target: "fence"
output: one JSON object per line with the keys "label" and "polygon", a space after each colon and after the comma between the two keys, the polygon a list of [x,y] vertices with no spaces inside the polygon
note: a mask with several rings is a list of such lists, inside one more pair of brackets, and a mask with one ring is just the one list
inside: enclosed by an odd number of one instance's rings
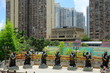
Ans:
{"label": "fence", "polygon": [[[32,56],[31,54],[31,59],[41,59],[41,54],[35,55],[34,53]],[[66,61],[70,60],[70,57],[69,56],[61,55],[61,60],[68,60]],[[25,59],[25,58],[24,54],[19,54],[15,57],[18,59]],[[54,60],[55,58],[55,56],[53,55],[48,55],[47,58],[47,60]],[[97,60],[97,59],[101,60],[103,58],[94,56],[93,55],[92,60]],[[85,60],[85,57],[81,56],[78,57],[74,59],[79,59],[83,61]]]}
{"label": "fence", "polygon": [[[102,58],[100,57],[93,56],[91,60],[92,64],[93,67],[98,68],[99,68],[102,62]],[[31,58],[33,62],[33,65],[39,65],[41,60],[41,54],[36,55],[34,54],[30,56],[32,57]],[[82,67],[84,66],[85,61],[85,57],[81,56],[79,56],[75,58],[75,60],[77,64],[77,66]],[[69,64],[70,57],[68,56],[61,55],[61,65],[67,67]],[[48,55],[47,58],[47,63],[49,66],[53,66],[54,64],[55,56],[53,55]],[[19,63],[19,65],[23,65],[25,57],[24,54],[18,54],[17,57],[16,57]]]}

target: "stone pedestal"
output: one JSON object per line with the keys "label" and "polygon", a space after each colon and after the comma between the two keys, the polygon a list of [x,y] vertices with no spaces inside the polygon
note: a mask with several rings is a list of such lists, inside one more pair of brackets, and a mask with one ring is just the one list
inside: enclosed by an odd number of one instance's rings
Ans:
{"label": "stone pedestal", "polygon": [[60,65],[55,65],[54,64],[53,69],[62,69],[62,66]]}
{"label": "stone pedestal", "polygon": [[93,71],[93,67],[84,67],[83,71]]}
{"label": "stone pedestal", "polygon": [[25,65],[24,64],[23,69],[32,69],[32,65]]}
{"label": "stone pedestal", "polygon": [[109,72],[110,72],[110,68],[106,70],[108,71]]}
{"label": "stone pedestal", "polygon": [[49,67],[45,64],[40,64],[39,68],[45,69],[43,68],[47,68]]}
{"label": "stone pedestal", "polygon": [[19,70],[19,67],[18,66],[14,66],[12,67],[8,67],[8,70]]}
{"label": "stone pedestal", "polygon": [[77,70],[77,67],[69,66],[68,66],[67,70]]}
{"label": "stone pedestal", "polygon": [[3,63],[1,61],[0,63],[0,68],[4,67],[3,66]]}
{"label": "stone pedestal", "polygon": [[[107,68],[107,72],[109,72],[110,73],[110,68]],[[100,68],[100,72],[102,69],[103,68]]]}

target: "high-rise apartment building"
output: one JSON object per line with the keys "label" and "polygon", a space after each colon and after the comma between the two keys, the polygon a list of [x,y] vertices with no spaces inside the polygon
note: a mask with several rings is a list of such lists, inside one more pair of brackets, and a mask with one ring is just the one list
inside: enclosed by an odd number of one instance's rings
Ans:
{"label": "high-rise apartment building", "polygon": [[90,19],[90,35],[91,39],[110,39],[110,0],[90,0],[89,3],[90,1],[89,5],[90,9],[89,7]]}
{"label": "high-rise apartment building", "polygon": [[56,3],[55,6],[55,28],[61,28],[66,26],[69,27],[73,27],[74,25],[74,8],[67,8],[61,7],[59,3]]}
{"label": "high-rise apartment building", "polygon": [[36,38],[44,38],[49,39],[51,32],[51,30],[54,26],[54,0],[6,0],[6,17],[13,23],[15,28],[18,28],[18,31],[24,31],[26,36],[30,37],[31,36],[35,37]]}
{"label": "high-rise apartment building", "polygon": [[69,8],[70,9],[66,9],[66,26],[71,27],[73,27],[71,26],[75,24],[72,24],[73,22],[72,18],[73,19],[74,18],[72,12],[73,10]]}
{"label": "high-rise apartment building", "polygon": [[75,14],[76,26],[77,27],[85,29],[85,26],[84,28],[85,24],[85,17],[82,12],[75,12]]}
{"label": "high-rise apartment building", "polygon": [[64,8],[62,6],[60,12],[60,16],[61,22],[60,23],[61,27],[67,26],[68,27],[72,27],[72,17],[73,19],[72,14],[72,10],[68,8]]}
{"label": "high-rise apartment building", "polygon": [[55,28],[59,28],[60,26],[60,10],[61,8],[60,3],[55,3],[55,11],[54,9],[55,13]]}
{"label": "high-rise apartment building", "polygon": [[72,14],[72,27],[76,26],[75,25],[75,9],[73,8],[71,8]]}
{"label": "high-rise apartment building", "polygon": [[66,9],[62,7],[60,11],[60,27],[62,27],[66,26]]}
{"label": "high-rise apartment building", "polygon": [[90,20],[89,13],[89,5],[87,8],[87,25],[86,30],[87,28],[86,34],[87,32],[88,37],[90,37],[90,29],[89,18]]}

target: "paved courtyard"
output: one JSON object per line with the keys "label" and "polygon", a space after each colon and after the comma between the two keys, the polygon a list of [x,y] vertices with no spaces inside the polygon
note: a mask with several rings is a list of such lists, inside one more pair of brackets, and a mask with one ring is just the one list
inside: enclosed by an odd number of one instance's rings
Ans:
{"label": "paved courtyard", "polygon": [[68,72],[67,67],[64,67],[60,70],[54,70],[53,71],[52,66],[50,66],[46,69],[39,69],[38,66],[33,66],[33,68],[31,69],[24,69],[22,68],[24,67],[20,66],[18,71],[16,72],[26,72],[27,70],[27,73],[34,73],[32,72],[39,73],[100,73],[100,70],[98,69],[93,69],[93,72],[86,72],[82,70],[84,69],[80,68],[79,68],[75,71],[69,71]]}

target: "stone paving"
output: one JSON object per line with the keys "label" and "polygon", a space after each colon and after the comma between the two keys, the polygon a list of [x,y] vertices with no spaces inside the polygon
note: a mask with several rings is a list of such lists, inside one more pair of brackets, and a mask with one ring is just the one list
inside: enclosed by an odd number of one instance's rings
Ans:
{"label": "stone paving", "polygon": [[21,66],[20,65],[19,70],[16,71],[19,72],[26,72],[27,70],[27,73],[35,73],[33,72],[38,73],[100,73],[100,70],[98,69],[93,69],[93,71],[91,72],[86,72],[82,70],[84,69],[80,68],[79,68],[75,71],[69,71],[68,72],[67,67],[62,67],[62,69],[61,70],[57,70],[51,69],[54,67],[50,66],[48,68],[44,69],[39,69],[38,66],[33,66],[33,68],[31,69],[23,69],[23,66]]}

